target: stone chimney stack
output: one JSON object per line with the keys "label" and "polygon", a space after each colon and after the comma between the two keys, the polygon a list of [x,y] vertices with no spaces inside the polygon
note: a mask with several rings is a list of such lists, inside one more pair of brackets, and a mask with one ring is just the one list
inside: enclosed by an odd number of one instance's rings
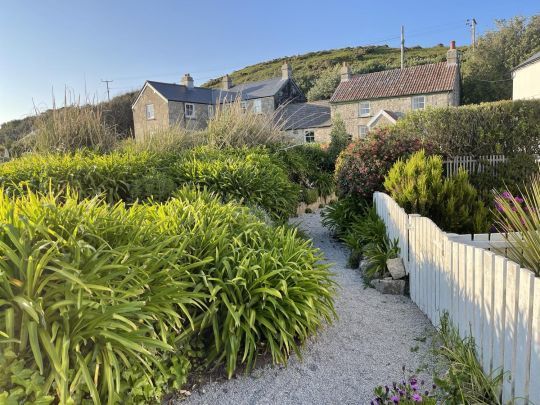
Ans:
{"label": "stone chimney stack", "polygon": [[351,72],[350,68],[348,64],[344,62],[341,68],[340,72],[341,78],[341,82],[345,82],[350,80],[351,78]]}
{"label": "stone chimney stack", "polygon": [[194,87],[194,83],[193,79],[188,72],[182,78],[180,84],[185,86],[189,89],[191,89]]}
{"label": "stone chimney stack", "polygon": [[450,48],[447,52],[447,64],[450,65],[454,65],[459,64],[459,52],[456,48],[455,42],[453,39],[450,44]]}
{"label": "stone chimney stack", "polygon": [[224,90],[228,90],[232,88],[233,87],[232,80],[228,74],[224,75],[226,76],[223,76],[221,86],[223,91]]}
{"label": "stone chimney stack", "polygon": [[292,68],[288,62],[285,62],[282,66],[281,70],[282,72],[282,80],[285,80],[292,79]]}

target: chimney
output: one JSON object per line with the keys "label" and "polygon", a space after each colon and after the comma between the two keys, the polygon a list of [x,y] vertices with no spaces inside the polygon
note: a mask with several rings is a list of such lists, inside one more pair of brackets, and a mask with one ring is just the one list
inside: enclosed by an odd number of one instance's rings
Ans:
{"label": "chimney", "polygon": [[194,83],[193,79],[188,72],[182,78],[180,84],[185,86],[189,89],[191,89],[194,87]]}
{"label": "chimney", "polygon": [[341,78],[341,82],[345,82],[350,80],[351,78],[351,72],[350,68],[347,63],[344,62],[340,70]]}
{"label": "chimney", "polygon": [[226,76],[223,76],[221,84],[222,84],[222,89],[224,90],[228,90],[232,88],[233,87],[232,82],[232,80],[228,74],[224,75]]}
{"label": "chimney", "polygon": [[450,65],[454,65],[459,64],[459,52],[456,48],[455,42],[453,39],[450,44],[450,48],[447,52],[447,64]]}
{"label": "chimney", "polygon": [[282,66],[281,70],[282,72],[282,80],[285,80],[292,79],[292,69],[288,62],[285,62]]}

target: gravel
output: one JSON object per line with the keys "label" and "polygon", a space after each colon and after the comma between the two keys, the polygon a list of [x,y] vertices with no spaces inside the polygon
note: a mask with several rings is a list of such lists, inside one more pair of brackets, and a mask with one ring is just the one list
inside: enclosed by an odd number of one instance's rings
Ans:
{"label": "gravel", "polygon": [[382,295],[373,289],[365,287],[358,271],[346,268],[347,252],[339,243],[332,239],[328,232],[321,224],[319,213],[303,215],[295,221],[312,238],[315,245],[323,251],[340,286],[335,303],[339,319],[322,329],[318,334],[307,341],[302,351],[302,360],[293,354],[287,366],[266,365],[255,369],[248,375],[242,374],[230,380],[214,379],[200,387],[184,400],[177,400],[175,404],[370,404],[374,387],[403,379],[402,366],[406,365],[407,371],[430,381],[428,370],[434,361],[429,352],[430,344],[429,334],[434,330],[429,321],[410,299],[402,296]]}

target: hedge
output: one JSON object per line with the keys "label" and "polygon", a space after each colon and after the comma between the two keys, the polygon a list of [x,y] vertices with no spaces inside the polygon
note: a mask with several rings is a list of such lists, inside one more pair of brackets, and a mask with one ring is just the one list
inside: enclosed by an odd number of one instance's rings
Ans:
{"label": "hedge", "polygon": [[409,113],[390,130],[394,133],[400,135],[410,135],[431,141],[437,148],[436,152],[448,157],[463,155],[472,156],[478,156],[494,154],[503,154],[509,156],[520,153],[533,154],[540,154],[540,100],[524,100],[522,101],[504,101],[457,107],[433,108]]}

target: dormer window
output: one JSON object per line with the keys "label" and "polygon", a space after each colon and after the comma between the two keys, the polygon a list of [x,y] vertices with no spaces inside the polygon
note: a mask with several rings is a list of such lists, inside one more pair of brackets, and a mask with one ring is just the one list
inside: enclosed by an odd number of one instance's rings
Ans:
{"label": "dormer window", "polygon": [[370,103],[369,101],[363,101],[359,103],[359,117],[367,117],[371,116],[371,112]]}

